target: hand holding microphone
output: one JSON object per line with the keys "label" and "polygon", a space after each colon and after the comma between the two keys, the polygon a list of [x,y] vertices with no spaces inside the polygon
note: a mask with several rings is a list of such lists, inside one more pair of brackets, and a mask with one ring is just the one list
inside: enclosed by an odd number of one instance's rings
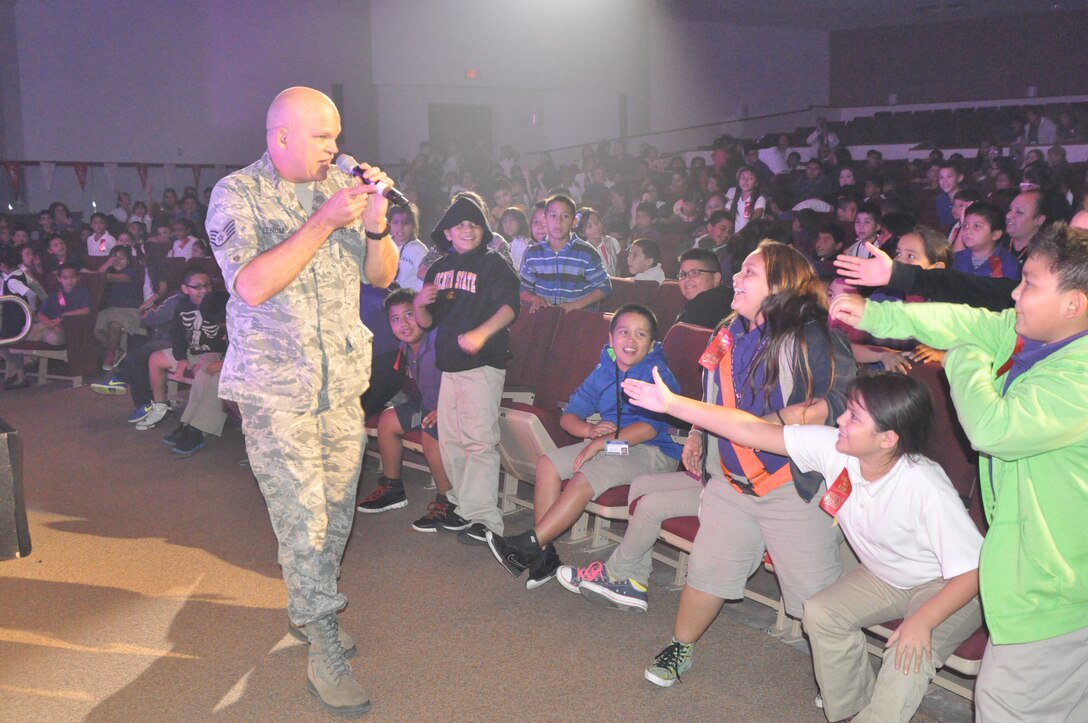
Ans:
{"label": "hand holding microphone", "polygon": [[374,185],[378,194],[394,205],[404,207],[409,205],[408,199],[398,190],[392,186],[392,182],[383,173],[376,183],[367,176],[368,172],[376,171],[381,174],[380,170],[367,164],[361,164],[349,154],[340,154],[335,160],[335,165],[342,171],[358,178],[368,185]]}

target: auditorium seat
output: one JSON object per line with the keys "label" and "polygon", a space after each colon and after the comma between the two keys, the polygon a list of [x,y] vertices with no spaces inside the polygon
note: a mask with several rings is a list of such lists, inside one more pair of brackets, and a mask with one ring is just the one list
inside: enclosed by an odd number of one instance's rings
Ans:
{"label": "auditorium seat", "polygon": [[608,313],[614,312],[623,305],[635,303],[649,306],[654,293],[658,286],[657,282],[650,280],[636,280],[631,278],[611,277],[612,289],[612,294],[600,302],[600,311]]}
{"label": "auditorium seat", "polygon": [[537,389],[542,383],[548,360],[548,355],[541,352],[552,348],[558,324],[564,313],[563,308],[548,306],[531,313],[524,307],[511,327],[511,345],[512,359],[507,363],[504,397],[532,404]]}
{"label": "auditorium seat", "polygon": [[578,310],[562,314],[559,319],[552,344],[549,348],[537,347],[529,352],[540,356],[544,366],[533,404],[504,399],[499,416],[500,439],[499,448],[503,479],[502,486],[503,512],[511,512],[519,506],[531,508],[532,502],[518,496],[519,480],[532,484],[535,478],[535,465],[540,456],[558,447],[574,444],[578,441],[562,429],[559,423],[562,408],[575,390],[597,365],[601,351],[608,339],[609,314]]}
{"label": "auditorium seat", "polygon": [[649,305],[657,317],[660,333],[665,334],[675,321],[686,302],[681,291],[677,280],[669,279],[662,283],[654,292]]}

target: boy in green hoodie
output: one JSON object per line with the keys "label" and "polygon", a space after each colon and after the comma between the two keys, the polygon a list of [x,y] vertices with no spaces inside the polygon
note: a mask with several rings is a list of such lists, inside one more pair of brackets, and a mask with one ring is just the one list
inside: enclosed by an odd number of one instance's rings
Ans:
{"label": "boy in green hoodie", "polygon": [[831,307],[831,316],[881,337],[917,339],[933,348],[948,349],[945,367],[959,419],[973,446],[980,451],[980,476],[984,507],[989,527],[981,552],[980,589],[990,636],[975,689],[976,721],[1088,720],[1088,232],[1057,224],[1032,239],[1021,282],[1012,293],[1016,308],[997,313],[953,304],[868,303],[856,296],[837,297]]}

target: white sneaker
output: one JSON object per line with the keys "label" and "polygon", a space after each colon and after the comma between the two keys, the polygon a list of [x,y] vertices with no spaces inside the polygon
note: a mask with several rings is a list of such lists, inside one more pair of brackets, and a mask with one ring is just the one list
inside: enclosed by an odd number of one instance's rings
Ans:
{"label": "white sneaker", "polygon": [[140,431],[145,431],[152,428],[164,419],[170,410],[169,406],[165,403],[153,403],[151,411],[141,420],[137,423],[135,428]]}

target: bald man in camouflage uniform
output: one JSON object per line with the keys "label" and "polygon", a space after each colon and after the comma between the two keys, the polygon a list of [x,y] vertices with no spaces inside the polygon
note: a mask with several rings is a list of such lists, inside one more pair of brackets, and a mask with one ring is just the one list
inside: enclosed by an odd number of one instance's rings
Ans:
{"label": "bald man in camouflage uniform", "polygon": [[355,645],[338,627],[336,614],[348,601],[336,590],[339,567],[354,517],[354,503],[365,438],[360,396],[369,385],[372,335],[359,319],[359,292],[362,279],[383,289],[395,278],[398,256],[385,219],[387,204],[373,184],[390,181],[378,168],[368,169],[364,183],[331,166],[340,129],[339,115],[330,99],[311,88],[290,88],[279,94],[270,106],[266,122],[268,152],[257,162],[222,179],[213,190],[207,220],[209,238],[231,294],[227,320],[230,344],[221,373],[220,397],[238,402],[250,465],[264,495],[278,543],[292,633],[309,640],[308,689],[336,714],[353,715],[368,711],[370,702],[345,661]]}

